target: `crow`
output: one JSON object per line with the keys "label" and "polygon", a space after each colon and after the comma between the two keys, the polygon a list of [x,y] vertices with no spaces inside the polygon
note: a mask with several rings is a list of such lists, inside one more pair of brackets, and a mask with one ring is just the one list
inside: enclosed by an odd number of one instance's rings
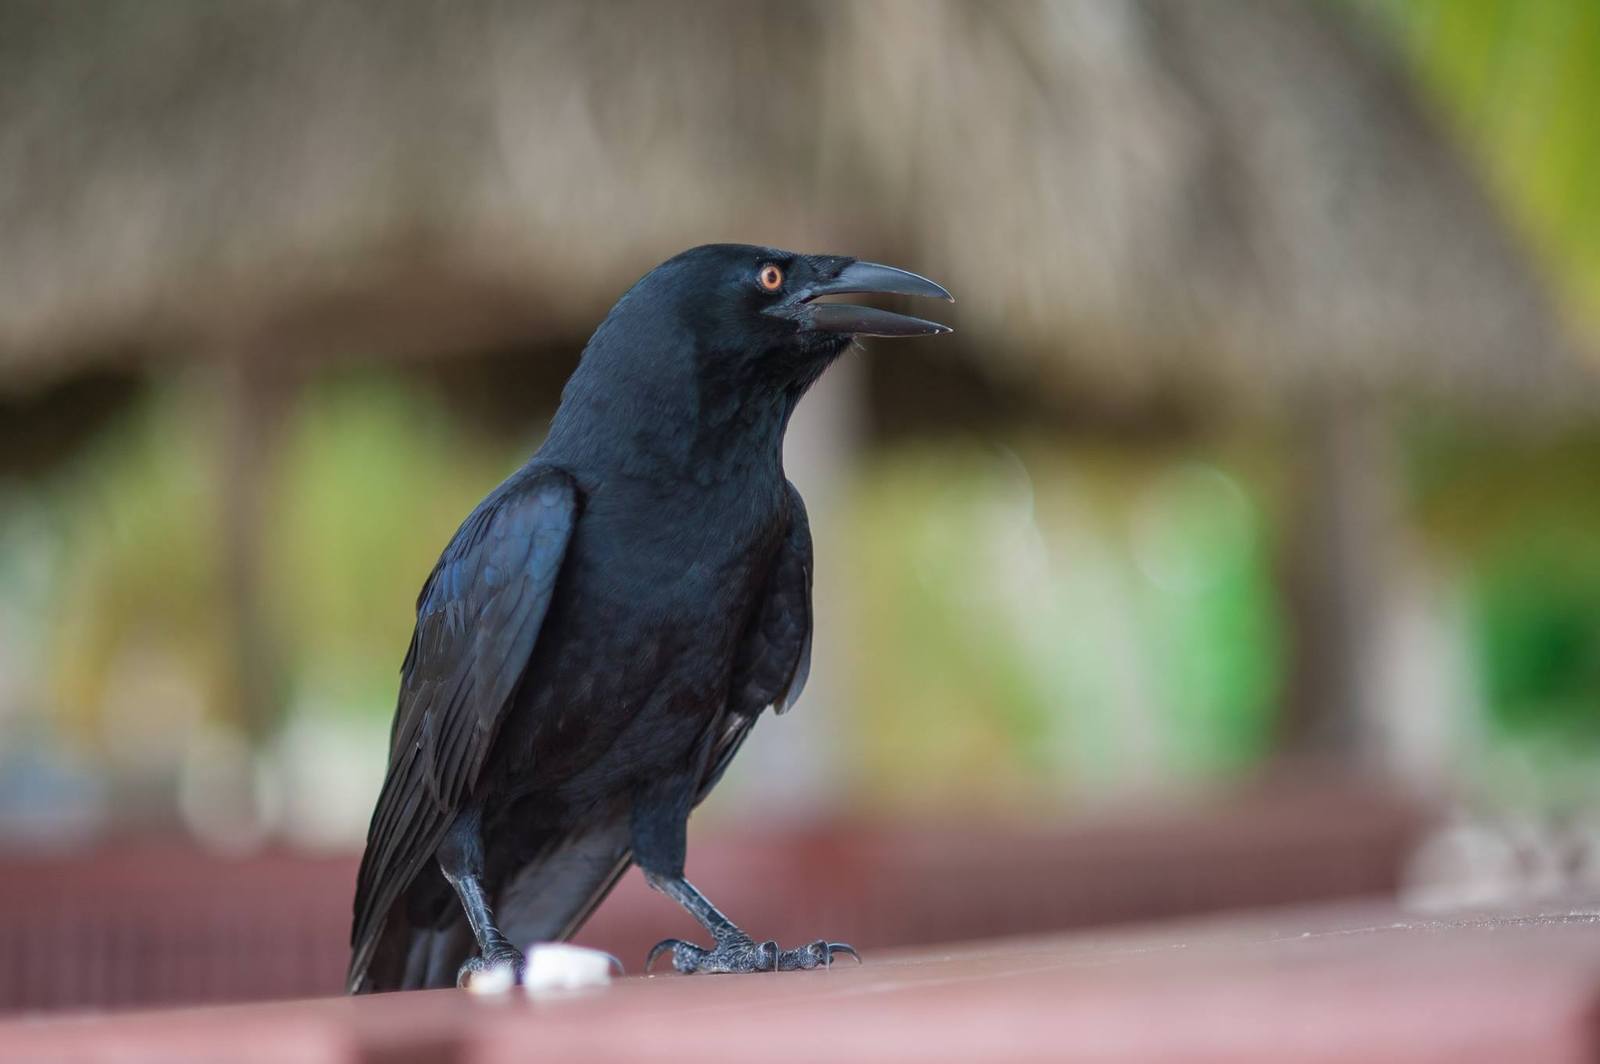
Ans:
{"label": "crow", "polygon": [[684,878],[687,816],[716,784],[762,712],[792,708],[806,682],[811,648],[812,546],[805,506],[782,466],[782,441],[798,401],[857,336],[910,336],[949,332],[947,326],[871,307],[814,300],[836,293],[887,293],[952,299],[942,286],[904,270],[849,258],[722,243],[687,250],[651,270],[621,297],[587,343],[540,449],[471,511],[421,588],[390,737],[389,762],[358,875],[347,984],[352,993],[465,984],[474,972],[507,963],[521,976],[521,944],[564,939],[575,932],[632,864],[706,928],[709,948],[670,938],[652,949],[645,967],[667,950],[680,973],[810,969],[855,950],[823,939],[791,950],[753,940]]}

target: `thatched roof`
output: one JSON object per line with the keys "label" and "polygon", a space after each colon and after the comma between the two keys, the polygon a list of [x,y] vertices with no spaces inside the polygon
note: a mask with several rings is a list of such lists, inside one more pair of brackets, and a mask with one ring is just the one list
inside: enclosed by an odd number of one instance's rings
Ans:
{"label": "thatched roof", "polygon": [[1337,380],[1494,402],[1563,391],[1563,348],[1533,273],[1485,199],[1379,51],[1354,35],[1333,6],[1237,0],[996,5],[946,2],[619,4],[117,2],[85,5],[0,1],[0,379],[67,373],[79,358],[130,350],[203,355],[230,348],[266,357],[401,353],[583,333],[625,283],[680,246],[722,238],[885,256],[948,283],[967,352],[1043,383],[1084,378],[1133,397],[1175,383],[1250,399]]}

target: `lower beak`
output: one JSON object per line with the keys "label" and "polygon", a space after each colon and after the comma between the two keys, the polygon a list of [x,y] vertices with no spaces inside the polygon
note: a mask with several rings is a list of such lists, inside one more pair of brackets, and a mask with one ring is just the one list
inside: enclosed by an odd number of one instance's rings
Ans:
{"label": "lower beak", "polygon": [[803,328],[826,333],[887,337],[926,335],[952,332],[950,326],[872,307],[838,303],[812,303],[819,296],[839,294],[887,294],[921,296],[954,301],[949,292],[931,280],[897,268],[858,260],[847,266],[834,278],[816,285],[797,295],[796,299],[771,311],[799,321]]}

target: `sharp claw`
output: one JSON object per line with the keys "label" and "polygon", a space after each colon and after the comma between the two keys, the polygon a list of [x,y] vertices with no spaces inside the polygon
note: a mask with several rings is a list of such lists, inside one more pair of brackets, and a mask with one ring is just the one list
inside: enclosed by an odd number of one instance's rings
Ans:
{"label": "sharp claw", "polygon": [[[626,970],[619,958],[612,954],[606,953],[605,955],[610,964],[615,968],[618,975],[626,975]],[[652,957],[655,955],[652,950]]]}
{"label": "sharp claw", "polygon": [[[656,944],[649,952],[646,959],[645,972],[650,973],[654,963],[663,952],[674,949],[679,946],[688,945],[683,940],[672,938],[667,938]],[[618,963],[619,970],[622,964]]]}
{"label": "sharp claw", "polygon": [[480,977],[488,978],[502,968],[510,977],[505,986],[512,986],[521,982],[524,968],[524,957],[520,952],[509,949],[493,952],[489,956],[475,955],[462,964],[457,971],[456,984],[457,988],[470,988],[475,978]]}
{"label": "sharp claw", "polygon": [[847,943],[818,940],[808,946],[790,950],[782,950],[775,940],[767,940],[757,945],[741,934],[737,939],[720,940],[715,950],[709,950],[677,938],[663,939],[648,952],[644,972],[651,972],[654,964],[663,953],[671,952],[673,967],[683,974],[699,972],[734,972],[806,970],[818,967],[830,968],[835,953],[847,954],[862,964],[860,954]]}

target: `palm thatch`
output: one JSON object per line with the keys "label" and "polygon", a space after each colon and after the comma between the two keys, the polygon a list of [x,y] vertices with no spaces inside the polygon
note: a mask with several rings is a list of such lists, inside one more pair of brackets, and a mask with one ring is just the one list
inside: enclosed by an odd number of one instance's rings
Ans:
{"label": "palm thatch", "polygon": [[15,382],[67,373],[80,359],[130,351],[310,358],[353,351],[384,356],[583,332],[616,291],[657,259],[696,241],[734,239],[889,256],[942,278],[957,292],[968,352],[1049,389],[1083,381],[1134,400],[1158,388],[1268,402],[1310,389],[1406,389],[1499,409],[1567,393],[1566,352],[1533,270],[1385,58],[1328,7],[1250,0],[979,4],[956,2],[511,4],[117,0],[89,6],[2,0],[0,25],[0,378]]}

